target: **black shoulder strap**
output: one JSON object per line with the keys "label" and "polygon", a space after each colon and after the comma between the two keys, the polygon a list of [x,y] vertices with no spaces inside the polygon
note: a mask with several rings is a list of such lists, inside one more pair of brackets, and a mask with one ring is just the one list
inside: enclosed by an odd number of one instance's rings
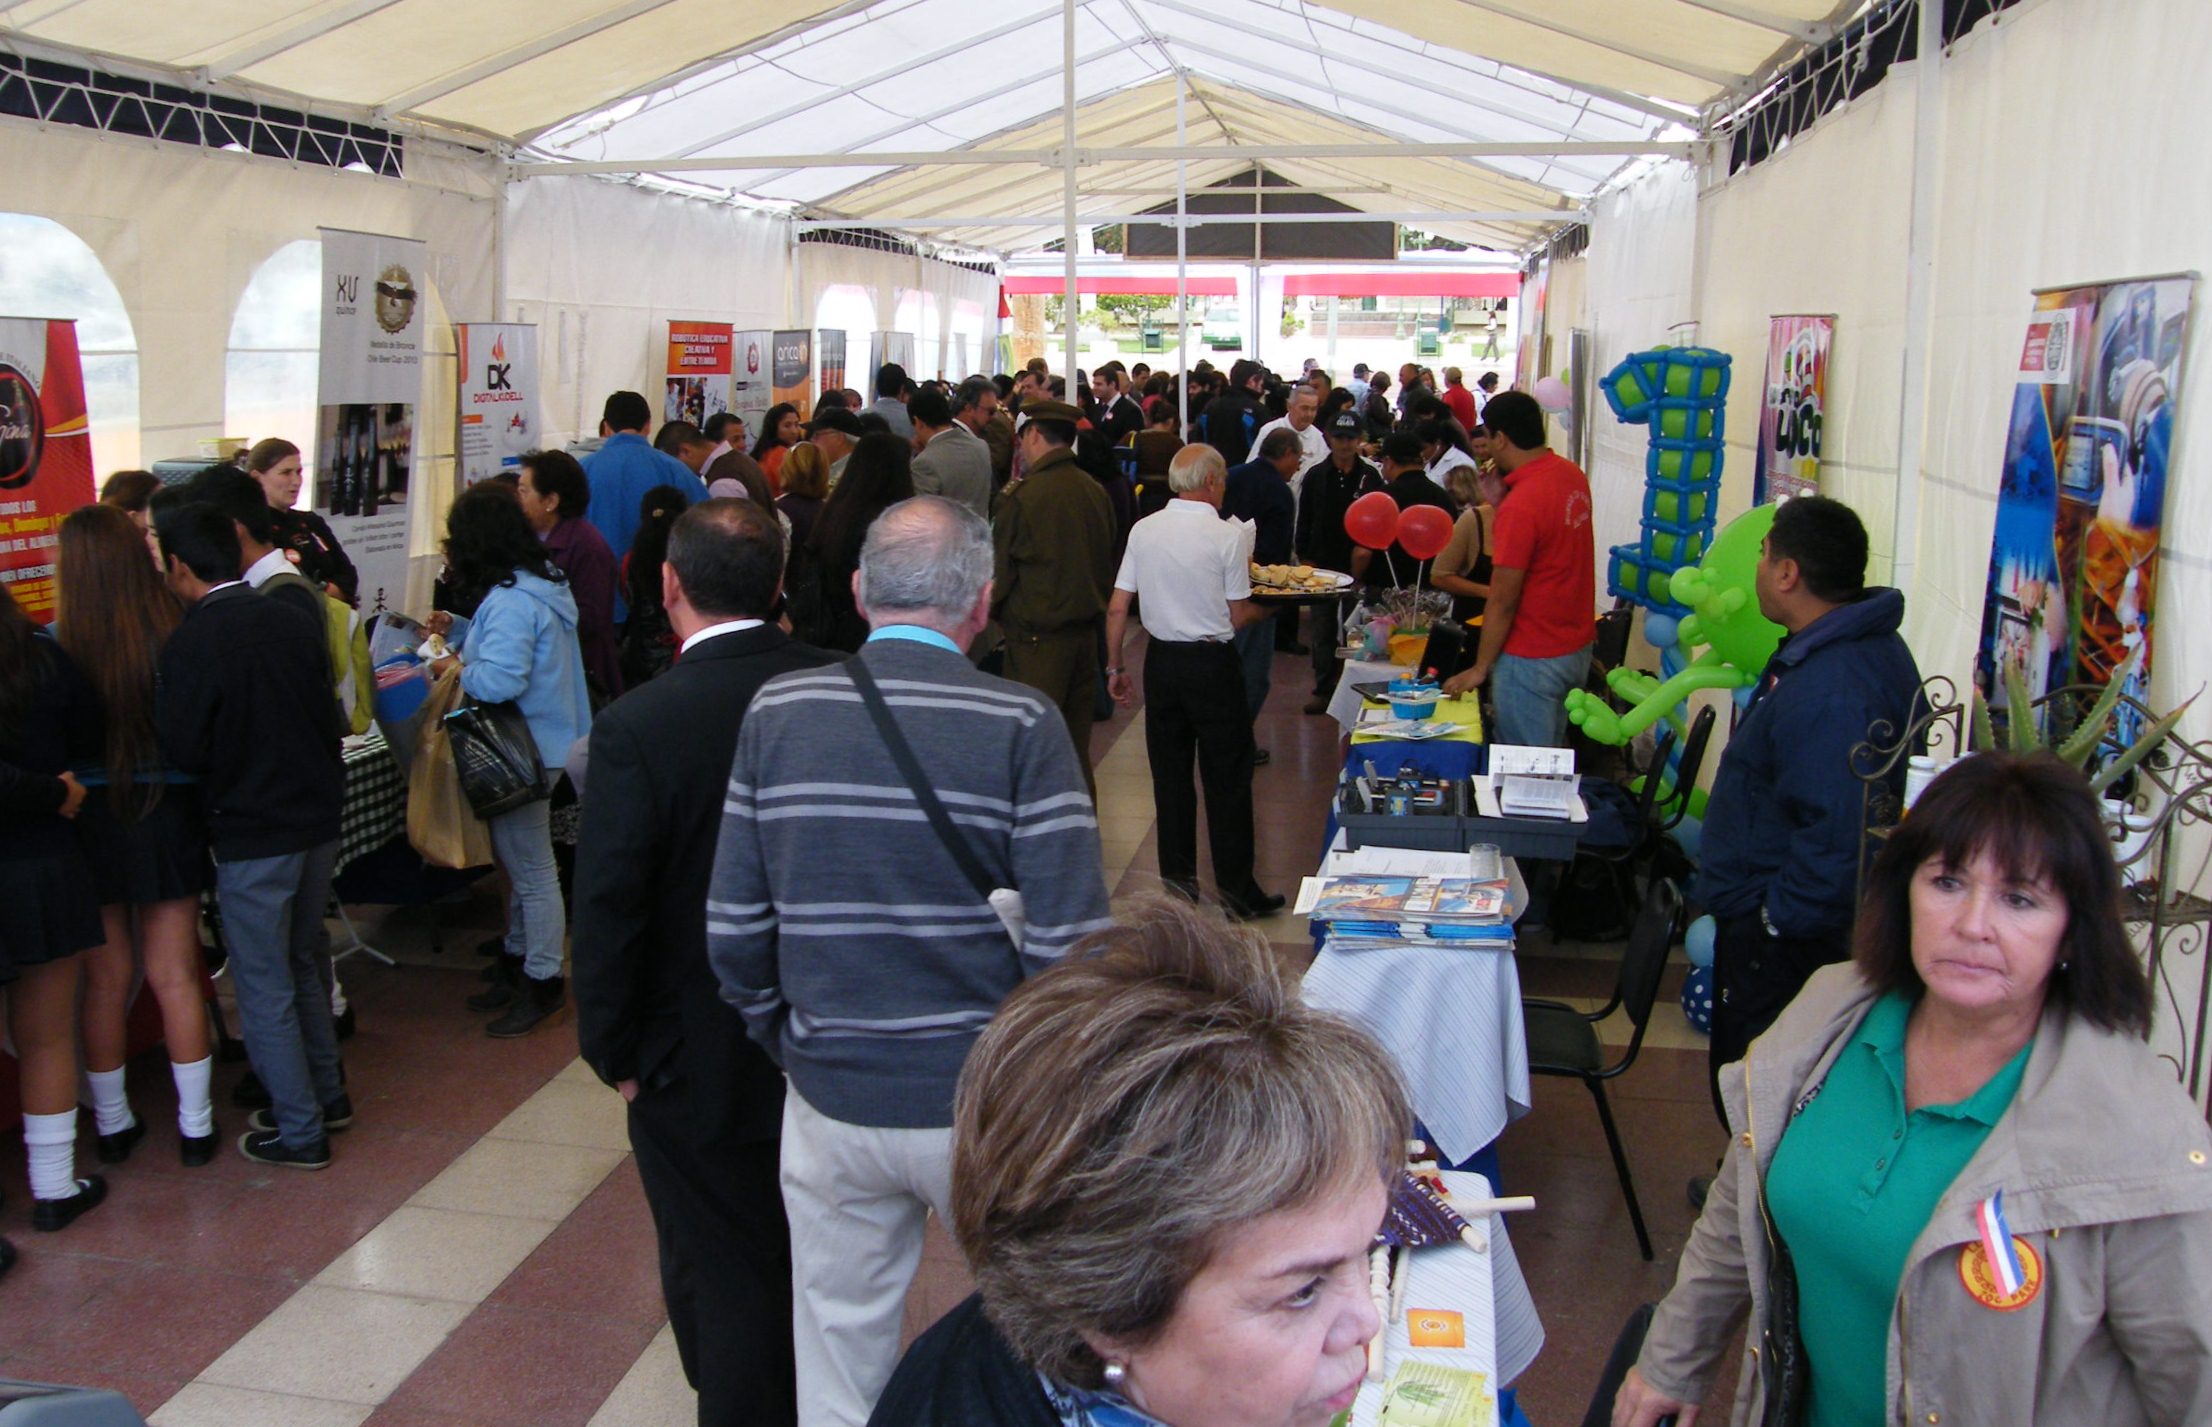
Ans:
{"label": "black shoulder strap", "polygon": [[923,772],[912,749],[898,727],[881,691],[857,654],[843,664],[900,771],[939,838],[971,884],[977,896],[987,900],[997,884],[983,866],[970,841],[954,823]]}

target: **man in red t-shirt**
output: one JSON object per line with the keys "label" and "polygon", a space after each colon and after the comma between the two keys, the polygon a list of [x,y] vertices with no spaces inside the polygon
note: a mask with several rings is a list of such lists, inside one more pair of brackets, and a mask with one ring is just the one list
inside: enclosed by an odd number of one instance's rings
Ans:
{"label": "man in red t-shirt", "polygon": [[1462,427],[1471,431],[1477,422],[1477,404],[1471,391],[1465,386],[1462,369],[1448,366],[1443,373],[1445,385],[1441,398]]}
{"label": "man in red t-shirt", "polygon": [[1518,745],[1565,746],[1568,725],[1563,698],[1587,679],[1594,633],[1596,573],[1590,489],[1584,472],[1546,446],[1544,412],[1529,394],[1511,390],[1490,399],[1483,416],[1508,491],[1492,523],[1493,572],[1478,653],[1473,665],[1444,685],[1454,694],[1489,681],[1497,717],[1496,742]]}

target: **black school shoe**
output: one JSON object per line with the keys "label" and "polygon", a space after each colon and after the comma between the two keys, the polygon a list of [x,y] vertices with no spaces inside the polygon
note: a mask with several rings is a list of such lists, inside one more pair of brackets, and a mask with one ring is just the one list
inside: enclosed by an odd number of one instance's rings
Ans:
{"label": "black school shoe", "polygon": [[1256,886],[1241,897],[1224,899],[1224,906],[1230,918],[1241,921],[1252,921],[1272,915],[1287,905],[1287,899],[1279,894],[1270,894]]}
{"label": "black school shoe", "polygon": [[181,1165],[190,1168],[204,1167],[213,1161],[216,1153],[219,1137],[218,1133],[212,1132],[208,1135],[196,1137],[180,1135],[179,1154]]}
{"label": "black school shoe", "polygon": [[525,975],[514,991],[512,1003],[506,1013],[486,1025],[487,1034],[496,1038],[518,1038],[529,1034],[540,1025],[561,1015],[566,1006],[564,978],[558,975],[540,980]]}
{"label": "black school shoe", "polygon": [[103,1178],[95,1175],[77,1180],[78,1189],[75,1194],[59,1199],[34,1199],[32,1211],[32,1226],[40,1232],[54,1232],[65,1228],[104,1201],[107,1187]]}
{"label": "black school shoe", "polygon": [[[338,1099],[322,1107],[322,1127],[327,1132],[342,1132],[354,1122],[354,1109],[348,1095],[341,1094]],[[255,1111],[248,1119],[248,1130],[259,1133],[275,1133],[277,1128],[271,1110]]]}
{"label": "black school shoe", "polygon": [[143,1122],[134,1120],[133,1124],[120,1131],[110,1134],[99,1134],[96,1138],[96,1155],[100,1163],[108,1165],[117,1165],[127,1161],[133,1149],[144,1138],[145,1130]]}
{"label": "black school shoe", "polygon": [[276,1130],[262,1131],[248,1130],[237,1142],[240,1153],[249,1160],[267,1165],[308,1170],[320,1170],[328,1167],[332,1159],[327,1136],[319,1138],[308,1146],[295,1148],[285,1145]]}

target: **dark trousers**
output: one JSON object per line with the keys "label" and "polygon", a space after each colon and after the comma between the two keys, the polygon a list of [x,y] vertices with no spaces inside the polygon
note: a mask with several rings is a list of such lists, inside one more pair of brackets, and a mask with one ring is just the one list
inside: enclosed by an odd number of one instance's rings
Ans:
{"label": "dark trousers", "polygon": [[1763,1033],[1820,967],[1845,960],[1849,954],[1849,927],[1841,928],[1810,938],[1767,936],[1757,910],[1717,922],[1714,961],[1714,1005],[1709,1052],[1709,1068],[1716,1111],[1727,1125],[1719,1092],[1719,1078],[1722,1068],[1742,1059],[1753,1040]]}
{"label": "dark trousers", "polygon": [[1217,890],[1225,900],[1243,902],[1253,891],[1254,836],[1251,792],[1255,749],[1241,663],[1231,643],[1175,643],[1151,640],[1145,663],[1146,744],[1156,806],[1158,859],[1163,881],[1195,893],[1197,880],[1197,801],[1191,780],[1194,754],[1203,793]]}
{"label": "dark trousers", "polygon": [[1289,606],[1278,611],[1273,619],[1266,622],[1273,632],[1273,648],[1285,652],[1297,652],[1299,643],[1298,636],[1299,612],[1296,606]]}
{"label": "dark trousers", "polygon": [[1309,642],[1314,673],[1314,694],[1325,698],[1333,693],[1341,671],[1338,649],[1342,638],[1342,625],[1356,602],[1353,598],[1340,598],[1334,601],[1321,601],[1313,604],[1309,630]]}
{"label": "dark trousers", "polygon": [[656,1228],[664,1297],[686,1378],[698,1392],[698,1427],[790,1427],[798,1421],[794,1378],[790,1241],[778,1176],[779,1144],[774,1139],[729,1145],[702,1143],[687,1082],[680,1077],[665,1085],[642,1089],[628,1109],[628,1126],[637,1166]]}
{"label": "dark trousers", "polygon": [[1097,626],[1088,624],[1042,634],[1006,627],[1004,676],[1039,691],[1062,712],[1089,790],[1096,797],[1089,738],[1095,719],[1094,697],[1100,685],[1099,653],[1102,641]]}

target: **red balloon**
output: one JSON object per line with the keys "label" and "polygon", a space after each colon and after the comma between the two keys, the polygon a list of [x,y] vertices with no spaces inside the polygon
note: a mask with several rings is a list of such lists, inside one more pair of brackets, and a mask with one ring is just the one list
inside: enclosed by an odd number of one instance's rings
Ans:
{"label": "red balloon", "polygon": [[1443,551],[1450,541],[1453,525],[1451,517],[1442,509],[1431,505],[1417,505],[1406,509],[1399,516],[1397,528],[1397,545],[1418,562],[1432,559]]}
{"label": "red balloon", "polygon": [[1346,531],[1357,544],[1375,550],[1384,550],[1392,544],[1399,530],[1400,514],[1397,504],[1387,492],[1373,491],[1359,498],[1346,510],[1344,521]]}

